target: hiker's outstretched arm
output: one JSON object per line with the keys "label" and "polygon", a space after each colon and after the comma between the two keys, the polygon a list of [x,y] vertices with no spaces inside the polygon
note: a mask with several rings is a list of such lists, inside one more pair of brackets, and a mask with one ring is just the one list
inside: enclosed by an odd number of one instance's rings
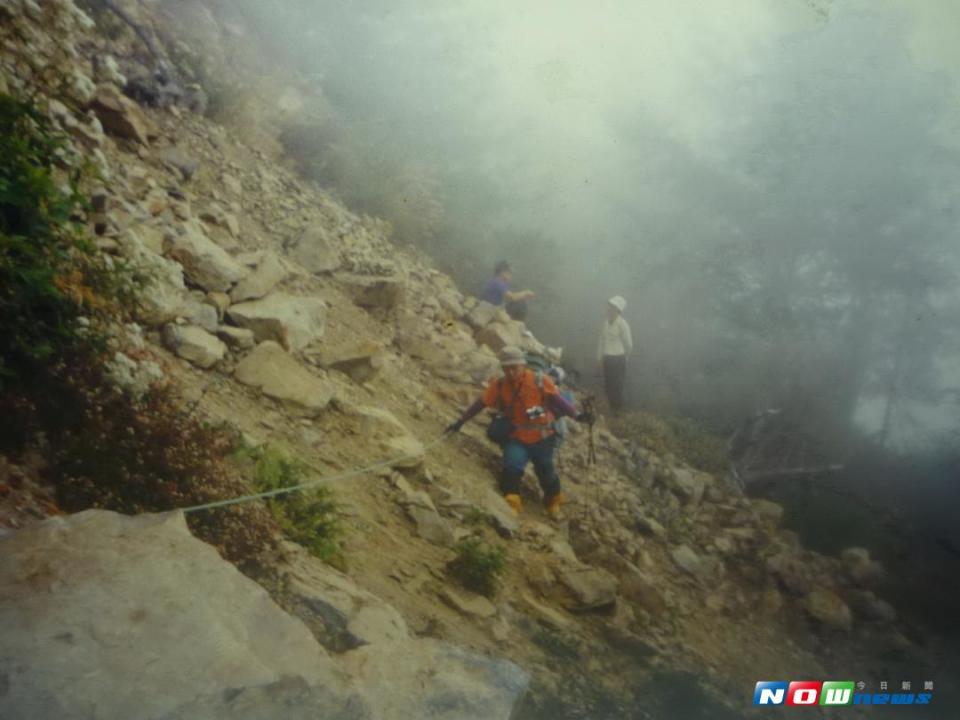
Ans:
{"label": "hiker's outstretched arm", "polygon": [[547,394],[545,398],[545,403],[552,412],[558,416],[564,416],[575,417],[578,415],[576,408],[559,394]]}
{"label": "hiker's outstretched arm", "polygon": [[504,294],[504,299],[509,302],[519,302],[531,299],[534,297],[534,292],[530,290],[524,290],[515,292],[511,291],[506,291]]}
{"label": "hiker's outstretched arm", "polygon": [[460,424],[464,424],[481,412],[485,406],[485,404],[482,398],[478,399],[462,413],[458,421]]}
{"label": "hiker's outstretched arm", "polygon": [[445,429],[445,434],[455,433],[459,431],[463,425],[481,411],[486,405],[484,398],[479,398],[461,414],[459,418]]}

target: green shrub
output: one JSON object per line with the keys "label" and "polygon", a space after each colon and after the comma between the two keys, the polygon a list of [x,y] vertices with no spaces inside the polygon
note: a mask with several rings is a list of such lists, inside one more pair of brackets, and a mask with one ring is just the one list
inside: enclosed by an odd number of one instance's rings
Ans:
{"label": "green shrub", "polygon": [[[61,372],[51,375],[57,382],[55,395],[34,399],[22,417],[32,418],[32,425],[43,428],[49,439],[51,457],[48,476],[56,487],[60,506],[70,512],[97,507],[130,514],[170,510],[248,494],[250,487],[231,472],[226,460],[235,440],[221,429],[210,427],[185,411],[168,388],[156,388],[136,401],[109,384],[97,366],[72,366],[68,376]],[[226,558],[243,566],[255,566],[272,546],[277,527],[269,512],[254,503],[187,514],[187,523],[197,536],[217,547]]]}
{"label": "green shrub", "polygon": [[99,350],[103,339],[89,324],[82,326],[76,321],[81,315],[91,320],[120,314],[135,290],[129,275],[111,259],[97,252],[73,219],[73,214],[86,208],[88,204],[77,188],[82,174],[76,170],[66,176],[64,186],[59,185],[53,170],[66,141],[55,133],[44,116],[34,108],[7,95],[0,95],[0,389],[36,378],[37,373],[58,360]]}
{"label": "green shrub", "polygon": [[487,545],[478,538],[467,538],[458,543],[455,549],[457,556],[448,567],[450,573],[466,589],[488,596],[493,596],[497,590],[506,567],[506,553],[503,547]]}
{"label": "green shrub", "polygon": [[[38,444],[48,462],[46,477],[55,486],[60,507],[70,512],[95,507],[130,513],[163,511],[246,494],[250,488],[229,474],[225,459],[233,441],[226,433],[209,428],[183,409],[169,388],[155,388],[137,400],[114,386],[105,375],[103,361],[108,325],[124,318],[123,308],[134,305],[138,285],[124,267],[102,253],[85,237],[78,219],[89,205],[79,191],[82,172],[56,170],[66,143],[38,110],[7,95],[0,95],[0,450],[14,453]],[[273,542],[277,527],[265,508],[253,504],[188,514],[190,529],[241,566],[255,563]]]}
{"label": "green shrub", "polygon": [[[342,569],[346,565],[340,540],[343,534],[338,506],[329,487],[320,486],[308,490],[292,492],[268,499],[267,503],[283,532],[292,540],[306,547],[312,554],[326,562]],[[245,449],[241,453],[254,461],[253,480],[258,491],[263,492],[296,485],[306,481],[308,469],[304,464],[275,448],[268,447],[261,449]]]}

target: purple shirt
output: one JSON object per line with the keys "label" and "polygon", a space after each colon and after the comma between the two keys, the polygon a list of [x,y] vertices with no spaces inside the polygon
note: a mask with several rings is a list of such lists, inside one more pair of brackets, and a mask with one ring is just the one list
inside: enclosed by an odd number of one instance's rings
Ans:
{"label": "purple shirt", "polygon": [[499,276],[495,276],[488,281],[479,299],[498,306],[504,304],[504,295],[509,289],[509,283]]}

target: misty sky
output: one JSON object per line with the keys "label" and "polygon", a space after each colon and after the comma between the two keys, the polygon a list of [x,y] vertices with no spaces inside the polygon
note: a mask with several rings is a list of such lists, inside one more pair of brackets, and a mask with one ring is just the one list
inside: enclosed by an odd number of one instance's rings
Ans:
{"label": "misty sky", "polygon": [[874,427],[892,393],[944,427],[956,421],[956,408],[937,401],[937,388],[960,384],[956,332],[944,320],[960,303],[950,273],[960,267],[955,237],[960,186],[955,170],[960,144],[960,3],[944,0],[643,0],[637,1],[469,0],[393,3],[380,0],[275,1],[247,4],[258,29],[316,78],[356,157],[366,153],[370,170],[329,180],[365,210],[390,216],[383,195],[403,195],[406,177],[434,178],[429,190],[444,206],[440,237],[429,249],[468,292],[477,290],[486,273],[472,274],[503,256],[515,262],[517,283],[539,290],[529,321],[543,341],[566,346],[574,363],[588,365],[605,298],[619,292],[631,303],[627,314],[644,353],[635,372],[656,380],[679,411],[697,413],[684,402],[713,395],[733,419],[767,406],[850,386],[848,399],[822,405]]}

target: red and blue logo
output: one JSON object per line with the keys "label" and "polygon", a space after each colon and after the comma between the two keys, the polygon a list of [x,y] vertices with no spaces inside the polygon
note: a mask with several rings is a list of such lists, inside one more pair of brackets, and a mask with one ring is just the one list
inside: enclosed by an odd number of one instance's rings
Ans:
{"label": "red and blue logo", "polygon": [[851,681],[761,681],[756,683],[753,701],[753,705],[782,705],[798,707],[813,706],[878,705],[929,705],[932,701],[932,692],[913,693],[909,692],[894,693],[884,692],[858,692],[856,683]]}

